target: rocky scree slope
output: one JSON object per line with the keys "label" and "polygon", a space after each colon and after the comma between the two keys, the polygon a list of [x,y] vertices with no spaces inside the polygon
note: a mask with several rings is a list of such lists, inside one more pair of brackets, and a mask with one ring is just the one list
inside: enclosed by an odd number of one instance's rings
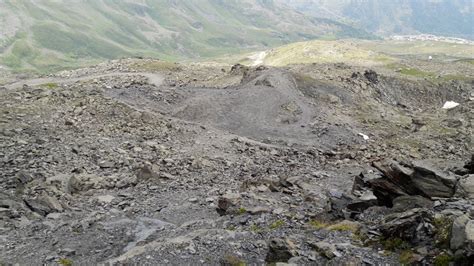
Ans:
{"label": "rocky scree slope", "polygon": [[[472,84],[453,80],[440,84],[379,74],[372,70],[338,64],[293,66],[285,68],[203,65],[171,65],[157,60],[120,60],[109,62],[90,68],[62,72],[50,77],[55,83],[18,86],[1,90],[1,160],[0,229],[2,233],[0,255],[4,263],[97,263],[230,264],[287,262],[297,264],[345,264],[349,261],[366,264],[431,263],[443,261],[472,262],[473,188],[472,149]],[[440,108],[447,99],[461,102],[458,108],[447,111]],[[162,77],[163,83],[157,83],[140,74],[145,70]],[[259,100],[261,107],[250,107],[239,101],[241,97]],[[245,112],[263,112],[254,121]],[[369,141],[359,136],[360,132],[368,134]],[[232,118],[239,122],[239,127],[233,127]],[[216,112],[202,112],[210,108]]]}

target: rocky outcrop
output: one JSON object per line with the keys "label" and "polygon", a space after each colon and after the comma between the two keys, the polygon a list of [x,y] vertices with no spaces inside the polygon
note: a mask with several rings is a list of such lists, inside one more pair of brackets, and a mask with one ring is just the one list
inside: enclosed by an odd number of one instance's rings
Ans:
{"label": "rocky outcrop", "polygon": [[266,257],[265,261],[269,263],[284,262],[288,262],[294,255],[291,242],[288,240],[276,238],[275,239],[271,239],[268,243],[268,248],[269,250]]}
{"label": "rocky outcrop", "polygon": [[376,195],[380,202],[389,206],[393,205],[393,200],[398,197],[404,195],[420,195],[429,198],[449,198],[453,196],[456,190],[457,179],[453,174],[440,170],[433,166],[431,162],[427,161],[415,161],[410,165],[402,165],[394,161],[384,161],[374,163],[374,166],[383,173],[385,177],[369,181],[369,185],[374,191],[374,195]]}

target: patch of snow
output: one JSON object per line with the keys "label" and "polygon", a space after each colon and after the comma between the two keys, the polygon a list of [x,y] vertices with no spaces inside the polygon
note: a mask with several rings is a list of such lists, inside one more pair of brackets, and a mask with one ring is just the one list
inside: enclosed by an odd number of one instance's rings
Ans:
{"label": "patch of snow", "polygon": [[362,133],[358,133],[358,135],[363,137],[364,140],[369,140],[370,139],[369,136],[366,135]]}
{"label": "patch of snow", "polygon": [[447,101],[443,106],[442,108],[445,109],[451,109],[456,107],[460,105],[459,103],[452,101]]}

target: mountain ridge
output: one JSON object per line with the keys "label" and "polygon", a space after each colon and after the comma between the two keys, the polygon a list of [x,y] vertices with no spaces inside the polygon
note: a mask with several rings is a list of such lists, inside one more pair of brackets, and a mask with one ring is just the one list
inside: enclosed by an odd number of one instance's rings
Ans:
{"label": "mountain ridge", "polygon": [[120,2],[104,0],[96,1],[69,1],[66,8],[64,0],[54,1],[11,1],[0,3],[0,27],[4,29],[3,37],[0,36],[0,49],[3,53],[0,62],[7,67],[14,69],[52,69],[71,66],[81,61],[90,61],[134,56],[147,57],[158,57],[171,60],[204,58],[213,56],[278,46],[296,41],[324,38],[373,38],[374,36],[364,31],[331,19],[310,17],[289,9],[272,0],[223,1],[219,0],[192,1],[172,1],[168,0],[152,1],[130,1]]}
{"label": "mountain ridge", "polygon": [[344,21],[355,26],[363,28],[375,34],[383,36],[398,35],[427,34],[431,34],[450,37],[459,37],[474,40],[474,5],[472,1],[468,0],[437,0],[421,1],[399,0],[331,0],[279,0],[280,2],[288,5],[306,14]]}

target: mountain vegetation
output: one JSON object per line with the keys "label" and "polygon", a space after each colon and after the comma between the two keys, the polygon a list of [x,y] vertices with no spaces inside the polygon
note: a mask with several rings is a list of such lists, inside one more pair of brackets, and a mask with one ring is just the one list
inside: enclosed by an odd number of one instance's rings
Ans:
{"label": "mountain vegetation", "polygon": [[107,59],[123,57],[158,57],[171,60],[204,58],[224,54],[263,49],[302,40],[346,38],[373,38],[374,36],[364,31],[331,19],[306,16],[271,0],[193,0],[181,1],[169,0],[113,1],[105,0],[67,1],[63,0],[55,1],[23,1],[1,1],[0,6],[0,26],[3,30],[0,36],[0,63],[11,69],[24,71],[29,70],[49,71]]}

